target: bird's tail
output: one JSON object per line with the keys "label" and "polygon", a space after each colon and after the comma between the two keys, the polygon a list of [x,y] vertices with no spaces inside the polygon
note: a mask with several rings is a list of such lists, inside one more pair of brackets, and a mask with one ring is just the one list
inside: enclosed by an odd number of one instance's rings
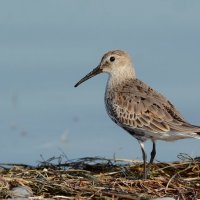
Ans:
{"label": "bird's tail", "polygon": [[190,133],[191,138],[198,139],[200,139],[200,132],[192,132],[194,133]]}

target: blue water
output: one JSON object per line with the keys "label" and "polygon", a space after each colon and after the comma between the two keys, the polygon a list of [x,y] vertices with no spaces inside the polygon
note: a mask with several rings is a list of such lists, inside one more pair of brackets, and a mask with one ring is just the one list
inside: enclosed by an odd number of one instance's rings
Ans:
{"label": "blue water", "polygon": [[[195,124],[200,124],[200,97],[199,86],[200,62],[199,58],[200,52],[200,1],[171,0],[165,1],[156,0],[151,2],[146,0],[138,1],[96,1],[92,0],[84,1],[45,0],[41,1],[20,1],[1,1],[0,6],[0,131],[1,136],[0,145],[0,162],[20,162],[34,164],[41,159],[40,154],[46,159],[53,156],[58,156],[64,152],[69,159],[87,156],[100,156],[133,159],[141,159],[141,153],[137,141],[116,125],[109,119],[104,108],[103,98],[107,75],[103,75],[93,78],[76,89],[73,87],[75,83],[98,64],[103,53],[109,50],[120,48],[129,52],[133,58],[135,64],[138,77],[167,96],[173,102],[189,121]],[[193,156],[199,156],[200,148],[200,140],[183,140],[171,143],[158,142],[157,149],[157,160],[164,161],[176,160],[177,153],[183,152]],[[151,151],[151,143],[147,142],[146,149]]]}

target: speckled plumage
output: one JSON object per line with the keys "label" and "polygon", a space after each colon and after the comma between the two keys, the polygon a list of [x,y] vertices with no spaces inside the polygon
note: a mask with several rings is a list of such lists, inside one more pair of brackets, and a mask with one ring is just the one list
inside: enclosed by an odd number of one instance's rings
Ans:
{"label": "speckled plumage", "polygon": [[76,87],[83,82],[100,73],[104,72],[109,74],[105,95],[105,103],[107,112],[113,121],[137,139],[140,145],[142,151],[144,163],[144,178],[147,178],[146,161],[146,154],[144,148],[144,142],[149,139],[153,142],[153,150],[152,148],[150,163],[152,163],[156,154],[156,149],[155,140],[161,140],[170,141],[179,139],[192,138],[200,139],[200,127],[191,124],[185,120],[181,114],[177,110],[173,104],[162,95],[143,82],[137,79],[133,63],[128,53],[120,50],[106,52],[102,58],[100,63],[97,67],[78,82],[75,86]]}
{"label": "speckled plumage", "polygon": [[144,141],[148,139],[157,140],[173,140],[185,138],[190,137],[199,137],[195,132],[200,132],[200,127],[189,124],[169,101],[162,95],[154,90],[143,82],[137,79],[129,79],[119,84],[116,84],[116,86],[111,88],[107,87],[105,97],[106,110],[113,121],[126,130],[135,137],[139,140]]}

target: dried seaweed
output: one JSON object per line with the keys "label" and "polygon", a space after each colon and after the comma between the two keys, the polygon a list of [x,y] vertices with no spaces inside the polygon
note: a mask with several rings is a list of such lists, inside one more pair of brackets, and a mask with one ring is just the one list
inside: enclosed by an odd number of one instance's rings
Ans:
{"label": "dried seaweed", "polygon": [[30,199],[42,198],[65,199],[132,199],[136,200],[143,199],[149,199],[159,197],[173,197],[176,199],[184,199],[188,200],[196,199],[200,199],[200,157],[194,159],[182,154],[178,157],[182,160],[170,163],[157,163],[152,165],[149,179],[145,180],[141,180],[143,167],[141,162],[135,161],[98,158],[85,158],[74,160],[62,161],[62,157],[53,158],[40,162],[38,166],[32,166],[20,164],[0,163],[0,198],[3,199],[11,197],[10,189],[20,186],[25,186],[31,189],[34,197],[30,197]]}

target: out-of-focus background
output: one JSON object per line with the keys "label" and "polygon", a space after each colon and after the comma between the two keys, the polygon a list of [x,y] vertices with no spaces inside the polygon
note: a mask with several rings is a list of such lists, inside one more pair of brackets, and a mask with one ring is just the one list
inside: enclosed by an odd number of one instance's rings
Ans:
{"label": "out-of-focus background", "polygon": [[[141,159],[141,153],[137,141],[116,125],[109,119],[104,108],[104,91],[107,78],[105,73],[86,82],[77,88],[73,88],[75,83],[99,63],[102,55],[107,51],[114,49],[122,49],[128,51],[133,58],[135,64],[138,77],[167,96],[191,123],[200,124],[200,18],[200,1],[172,0],[164,1],[158,0],[150,1],[146,0],[134,1],[98,0],[76,1],[54,0],[32,1],[17,0],[19,1],[1,1],[0,6],[0,150],[0,162],[20,162],[34,164],[43,156],[45,159],[65,153],[69,159],[87,156],[99,156],[135,159]],[[171,143],[163,142],[158,142],[157,149],[157,160],[164,161],[172,161],[177,159],[177,154],[181,152],[194,156],[199,156],[200,148],[200,141],[191,139]],[[151,151],[151,143],[147,141],[146,150]]]}

